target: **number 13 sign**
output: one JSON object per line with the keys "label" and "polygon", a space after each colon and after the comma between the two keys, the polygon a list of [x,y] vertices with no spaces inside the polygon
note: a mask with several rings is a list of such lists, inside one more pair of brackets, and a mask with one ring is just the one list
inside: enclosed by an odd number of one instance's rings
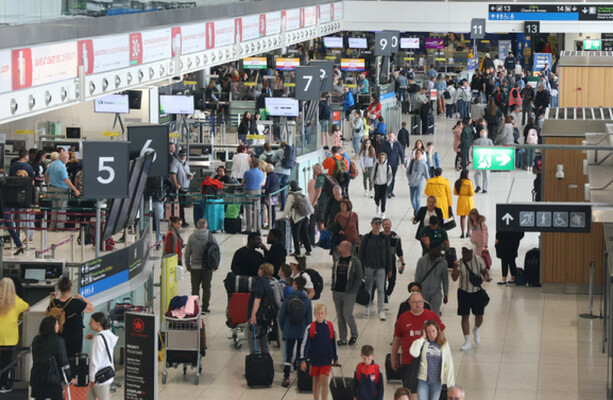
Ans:
{"label": "number 13 sign", "polygon": [[128,177],[129,163],[128,142],[98,142],[86,141],[83,145],[83,197],[93,199],[120,198],[128,197]]}

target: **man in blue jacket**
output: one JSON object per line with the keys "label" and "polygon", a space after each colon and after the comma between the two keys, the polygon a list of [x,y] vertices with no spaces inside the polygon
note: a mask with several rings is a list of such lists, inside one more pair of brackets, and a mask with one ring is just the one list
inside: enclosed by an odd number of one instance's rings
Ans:
{"label": "man in blue jacket", "polygon": [[396,195],[393,193],[395,181],[395,178],[399,165],[405,165],[405,155],[404,148],[399,142],[395,140],[395,133],[391,132],[388,136],[388,140],[382,143],[379,150],[387,154],[387,159],[390,166],[392,170],[392,181],[388,188],[387,196],[390,198]]}
{"label": "man in blue jacket", "polygon": [[344,92],[342,99],[343,110],[345,114],[345,117],[348,121],[351,111],[352,111],[355,104],[354,98],[352,93],[350,92],[348,87],[346,85],[343,90]]}

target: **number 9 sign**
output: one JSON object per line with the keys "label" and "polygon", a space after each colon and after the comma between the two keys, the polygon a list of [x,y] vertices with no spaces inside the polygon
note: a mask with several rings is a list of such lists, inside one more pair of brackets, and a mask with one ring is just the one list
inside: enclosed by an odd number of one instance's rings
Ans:
{"label": "number 9 sign", "polygon": [[398,39],[399,35],[398,32],[386,31],[381,32],[375,32],[375,37],[374,56],[390,56],[398,50]]}
{"label": "number 9 sign", "polygon": [[118,198],[123,198],[128,197],[129,143],[116,141],[113,142],[87,141],[83,143],[83,197],[93,199]]}

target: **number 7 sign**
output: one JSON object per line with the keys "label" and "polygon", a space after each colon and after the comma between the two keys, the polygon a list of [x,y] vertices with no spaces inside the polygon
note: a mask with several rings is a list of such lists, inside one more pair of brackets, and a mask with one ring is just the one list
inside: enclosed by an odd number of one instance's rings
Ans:
{"label": "number 7 sign", "polygon": [[320,67],[302,66],[296,68],[296,91],[295,98],[299,100],[319,100],[321,95],[322,81]]}

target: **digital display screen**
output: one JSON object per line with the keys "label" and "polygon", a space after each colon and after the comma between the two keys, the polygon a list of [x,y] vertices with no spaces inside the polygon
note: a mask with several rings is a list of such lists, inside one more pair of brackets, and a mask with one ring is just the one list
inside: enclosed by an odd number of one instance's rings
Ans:
{"label": "digital display screen", "polygon": [[367,49],[367,39],[365,38],[349,38],[348,40],[349,48]]}
{"label": "digital display screen", "polygon": [[24,279],[29,279],[39,281],[44,281],[46,276],[46,269],[44,268],[26,268],[24,272]]}
{"label": "digital display screen", "polygon": [[343,48],[343,38],[341,37],[324,37],[324,46],[328,48]]}
{"label": "digital display screen", "polygon": [[265,97],[265,103],[267,112],[272,116],[277,116],[294,117],[298,116],[299,112],[298,105],[298,100],[289,98],[273,97]]}
{"label": "digital display screen", "polygon": [[183,114],[188,115],[193,114],[195,109],[194,104],[194,96],[176,95],[160,95],[159,101],[160,105],[160,114]]}
{"label": "digital display screen", "polygon": [[129,114],[129,96],[126,94],[112,94],[102,97],[98,98],[94,100],[94,111],[97,113]]}
{"label": "digital display screen", "polygon": [[419,49],[420,45],[420,39],[418,38],[401,38],[400,41],[400,47],[404,49]]}

